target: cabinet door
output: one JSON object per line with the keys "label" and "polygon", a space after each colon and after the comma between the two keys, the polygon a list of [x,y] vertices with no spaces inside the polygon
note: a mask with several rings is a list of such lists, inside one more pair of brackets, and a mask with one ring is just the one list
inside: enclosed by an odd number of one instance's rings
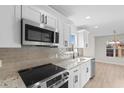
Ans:
{"label": "cabinet door", "polygon": [[42,15],[41,17],[42,14],[39,12],[41,11],[37,11],[39,10],[34,7],[29,5],[24,6],[26,5],[23,5],[22,8],[22,18],[28,19],[38,23],[42,23],[41,22],[42,17],[41,19]]}
{"label": "cabinet door", "polygon": [[73,70],[69,70],[69,88],[73,88],[73,82],[74,78],[73,80],[74,75]]}
{"label": "cabinet door", "polygon": [[91,70],[91,61],[90,59],[87,63],[87,82],[90,78]]}
{"label": "cabinet door", "polygon": [[83,63],[82,65],[81,63],[80,70],[81,70],[80,73],[80,87],[84,87],[84,86],[87,82],[87,63]]}
{"label": "cabinet door", "polygon": [[78,48],[84,48],[88,47],[88,36],[89,32],[84,30],[83,31],[79,31],[77,34],[77,39],[78,43],[76,44],[78,44]]}
{"label": "cabinet door", "polygon": [[71,34],[76,34],[77,32],[76,26],[73,24],[71,26]]}
{"label": "cabinet door", "polygon": [[56,30],[57,26],[57,20],[53,15],[46,13],[44,17],[45,17],[44,20],[44,24],[45,22],[46,26],[52,28]]}
{"label": "cabinet door", "polygon": [[84,41],[85,45],[84,43],[85,47],[84,45],[85,48],[88,47],[88,38],[89,32],[88,31],[84,31]]}
{"label": "cabinet door", "polygon": [[77,41],[78,48],[84,48],[84,34],[81,30],[81,32],[78,32],[77,35],[77,39],[78,43]]}
{"label": "cabinet door", "polygon": [[64,45],[65,47],[69,47],[69,41],[70,29],[70,25],[65,23],[63,25],[63,31],[64,41]]}
{"label": "cabinet door", "polygon": [[73,76],[73,87],[75,88],[79,88],[80,81],[79,80],[80,78],[79,69],[76,69],[72,72],[74,73]]}
{"label": "cabinet door", "polygon": [[77,31],[76,26],[72,24],[71,27],[71,33],[69,33],[75,37],[74,48],[77,48]]}
{"label": "cabinet door", "polygon": [[81,63],[80,70],[81,70],[80,73],[80,87],[84,87],[87,82],[89,81],[90,77],[91,70],[90,67],[90,62],[91,64],[90,59],[89,61],[82,64]]}
{"label": "cabinet door", "polygon": [[72,69],[69,71],[69,87],[72,88],[79,88],[80,87],[79,83],[80,85],[80,79],[79,81],[80,77],[79,67],[76,67]]}
{"label": "cabinet door", "polygon": [[21,7],[19,6],[15,6],[3,5],[5,6],[0,6],[0,13],[1,11],[0,17],[0,21],[1,19],[0,24],[0,47],[5,47],[3,48],[10,47],[8,48],[12,47],[16,47],[15,48],[19,47],[20,49],[21,45],[20,37],[21,35],[19,34],[21,34],[20,30],[20,26],[21,20],[20,22],[21,18]]}
{"label": "cabinet door", "polygon": [[64,41],[63,28],[63,21],[62,23],[61,19],[57,20],[58,22],[57,29],[59,32],[59,48],[64,48]]}

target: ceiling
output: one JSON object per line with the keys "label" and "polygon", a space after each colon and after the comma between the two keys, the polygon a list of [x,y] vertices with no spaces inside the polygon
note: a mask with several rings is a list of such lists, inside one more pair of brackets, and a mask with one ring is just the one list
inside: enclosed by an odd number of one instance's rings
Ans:
{"label": "ceiling", "polygon": [[[85,28],[96,36],[100,36],[109,35],[113,34],[113,30],[116,30],[116,33],[119,34],[124,33],[124,5],[51,5],[49,6],[53,8],[67,17],[71,20],[73,21],[76,26],[81,28]],[[87,16],[87,20],[86,18]]]}

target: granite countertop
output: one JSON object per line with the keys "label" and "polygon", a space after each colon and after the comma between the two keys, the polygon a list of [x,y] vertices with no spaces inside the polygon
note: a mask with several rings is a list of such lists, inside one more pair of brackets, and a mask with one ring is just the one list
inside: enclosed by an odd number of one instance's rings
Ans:
{"label": "granite countertop", "polygon": [[18,73],[13,73],[15,74],[11,73],[7,76],[9,77],[5,77],[7,78],[3,80],[0,80],[0,88],[26,88],[26,87]]}
{"label": "granite countertop", "polygon": [[[0,80],[0,88],[26,88],[26,87],[23,81],[19,75],[18,72],[13,72],[9,74],[4,80]],[[52,63],[59,66],[63,67],[67,69],[70,69],[83,63],[86,62],[92,58],[85,58],[87,59],[81,62],[80,63],[78,58],[75,59],[71,59],[61,60],[55,60],[52,62],[50,63]],[[83,56],[82,58],[84,58]]]}
{"label": "granite countertop", "polygon": [[93,59],[89,57],[90,58],[86,57],[81,57],[74,59],[70,59],[63,61],[62,61],[58,63],[54,63],[54,64],[67,69],[71,69],[76,66],[80,65],[86,62],[89,62],[87,61]]}

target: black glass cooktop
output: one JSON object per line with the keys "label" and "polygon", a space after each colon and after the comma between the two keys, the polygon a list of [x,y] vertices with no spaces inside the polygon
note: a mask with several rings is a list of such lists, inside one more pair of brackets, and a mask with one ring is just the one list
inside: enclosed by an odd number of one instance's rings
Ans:
{"label": "black glass cooktop", "polygon": [[60,67],[50,63],[51,64],[47,64],[36,67],[29,68],[24,70],[18,71],[18,72],[20,75],[22,79],[27,87],[32,85],[35,84],[35,83],[45,79],[62,71],[65,70],[64,68]]}

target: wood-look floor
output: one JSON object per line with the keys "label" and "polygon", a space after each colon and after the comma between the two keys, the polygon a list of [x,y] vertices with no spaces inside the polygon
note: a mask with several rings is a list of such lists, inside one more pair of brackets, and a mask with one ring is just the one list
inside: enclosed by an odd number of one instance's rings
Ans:
{"label": "wood-look floor", "polygon": [[102,63],[96,63],[96,73],[95,77],[88,82],[85,87],[86,88],[124,88],[124,66],[110,64]]}

